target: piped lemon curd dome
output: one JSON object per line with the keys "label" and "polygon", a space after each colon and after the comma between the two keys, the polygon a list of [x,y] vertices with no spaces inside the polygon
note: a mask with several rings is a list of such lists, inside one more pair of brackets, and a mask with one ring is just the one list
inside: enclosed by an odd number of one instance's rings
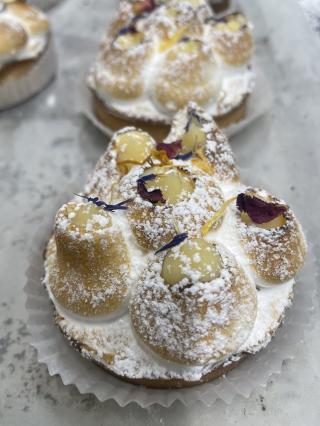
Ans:
{"label": "piped lemon curd dome", "polygon": [[171,167],[173,168],[159,167],[155,166],[147,169],[142,176],[147,176],[153,174],[156,176],[153,180],[146,182],[146,186],[149,191],[152,191],[156,189],[160,189],[163,195],[166,204],[172,205],[176,204],[180,201],[187,198],[191,195],[194,190],[194,182],[190,174],[182,169]]}
{"label": "piped lemon curd dome", "polygon": [[117,153],[117,163],[119,167],[122,172],[127,173],[134,165],[141,164],[145,163],[155,147],[155,143],[148,133],[136,130],[131,130],[118,135],[115,141],[115,146]]}
{"label": "piped lemon curd dome", "polygon": [[208,282],[219,277],[221,273],[222,263],[221,258],[215,246],[204,239],[198,238],[189,239],[180,245],[178,251],[170,250],[164,258],[162,267],[161,276],[167,285],[174,285],[180,283],[183,279],[190,283],[194,279],[201,282]]}
{"label": "piped lemon curd dome", "polygon": [[74,313],[84,316],[94,316],[113,313],[121,308],[128,292],[128,275],[130,267],[129,254],[121,232],[114,229],[111,214],[92,204],[77,204],[72,202],[63,206],[57,213],[55,231],[56,253],[54,258],[49,279],[51,291],[58,302],[65,308]]}
{"label": "piped lemon curd dome", "polygon": [[222,248],[200,238],[188,240],[167,252],[162,264],[150,265],[143,277],[133,298],[130,309],[132,323],[138,335],[147,346],[168,360],[184,364],[198,364],[221,361],[232,352],[236,352],[249,335],[255,322],[257,307],[256,291],[236,263],[234,258]]}

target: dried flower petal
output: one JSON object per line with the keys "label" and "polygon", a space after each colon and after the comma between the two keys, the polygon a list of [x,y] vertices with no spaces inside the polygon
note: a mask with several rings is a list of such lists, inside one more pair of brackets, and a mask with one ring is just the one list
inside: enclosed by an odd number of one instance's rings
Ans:
{"label": "dried flower petal", "polygon": [[138,184],[139,182],[143,183],[148,181],[153,180],[157,177],[156,176],[155,174],[151,174],[143,176],[138,179]]}
{"label": "dried flower petal", "polygon": [[192,154],[194,153],[190,152],[189,153],[177,155],[175,158],[177,160],[187,161],[188,160],[194,155]]}
{"label": "dried flower petal", "polygon": [[112,212],[116,210],[126,210],[129,208],[124,204],[126,204],[132,200],[129,199],[113,205],[112,204],[108,204],[101,200],[100,201],[98,197],[91,197],[78,194],[73,194],[79,197],[83,198],[99,207],[103,207],[103,210],[107,211]]}
{"label": "dried flower petal", "polygon": [[151,174],[142,177],[138,179],[137,183],[138,187],[138,192],[141,197],[142,198],[146,200],[151,202],[152,204],[159,203],[157,202],[165,203],[165,198],[164,200],[163,195],[160,189],[156,189],[152,191],[148,191],[145,185],[145,182],[152,180],[156,178],[156,174]]}
{"label": "dried flower petal", "polygon": [[134,25],[130,25],[128,26],[120,28],[117,34],[117,37],[130,33],[130,34],[134,34],[138,32],[135,26]]}
{"label": "dried flower petal", "polygon": [[201,233],[203,237],[207,235],[210,231],[215,222],[217,222],[224,214],[227,208],[232,202],[236,200],[236,197],[233,197],[223,203],[222,207],[214,214],[212,218],[211,218],[205,223],[204,224],[201,229]]}
{"label": "dried flower petal", "polygon": [[261,199],[254,196],[248,195],[244,193],[240,193],[237,198],[237,206],[240,212],[246,212],[250,218],[254,223],[259,224],[265,223],[270,221],[274,219],[287,211],[285,206],[270,202],[267,202]]}
{"label": "dried flower petal", "polygon": [[158,250],[157,249],[156,254],[165,251],[182,243],[188,236],[188,234],[186,233],[182,233],[177,235],[171,240],[171,241]]}
{"label": "dried flower petal", "polygon": [[159,151],[165,151],[167,155],[168,158],[171,159],[176,158],[177,155],[182,148],[182,140],[178,140],[169,144],[163,143],[157,143],[156,148]]}

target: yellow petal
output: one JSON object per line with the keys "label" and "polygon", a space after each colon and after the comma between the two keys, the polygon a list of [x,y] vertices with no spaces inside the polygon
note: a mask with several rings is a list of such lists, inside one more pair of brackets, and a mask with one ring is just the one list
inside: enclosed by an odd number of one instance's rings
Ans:
{"label": "yellow petal", "polygon": [[224,203],[218,212],[215,213],[213,217],[206,222],[202,227],[201,229],[201,233],[203,237],[207,235],[210,231],[214,223],[221,218],[224,214],[227,208],[231,203],[237,199],[237,197],[235,196],[228,200],[224,202]]}
{"label": "yellow petal", "polygon": [[210,175],[213,175],[214,171],[213,167],[212,167],[208,161],[209,160],[203,160],[199,158],[193,158],[192,160],[192,164],[204,172]]}

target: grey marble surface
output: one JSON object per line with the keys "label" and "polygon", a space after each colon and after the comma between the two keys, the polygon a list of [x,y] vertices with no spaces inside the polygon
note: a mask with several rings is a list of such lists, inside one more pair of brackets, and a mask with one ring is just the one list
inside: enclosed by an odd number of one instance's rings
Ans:
{"label": "grey marble surface", "polygon": [[[313,317],[313,328],[307,332],[307,341],[294,360],[284,363],[282,374],[271,379],[265,389],[257,389],[249,399],[237,398],[229,407],[220,401],[210,408],[197,404],[187,408],[178,403],[167,409],[157,406],[144,410],[133,404],[120,409],[115,402],[99,403],[92,395],[80,395],[73,386],[64,386],[59,377],[49,377],[45,366],[37,363],[35,351],[27,345],[30,337],[25,324],[27,315],[24,305],[23,287],[32,237],[45,216],[52,215],[59,202],[59,193],[71,182],[77,182],[80,189],[87,173],[105,149],[107,139],[79,114],[78,86],[84,72],[95,54],[92,41],[99,40],[107,21],[115,10],[115,0],[67,0],[51,11],[60,65],[57,80],[41,94],[24,105],[0,115],[0,191],[1,195],[0,224],[0,421],[1,425],[111,425],[236,425],[318,425],[320,421],[320,358],[319,293],[315,302],[316,307]],[[312,30],[298,5],[291,0],[247,0],[244,5],[248,13],[257,24],[257,55],[274,91],[274,105],[271,111],[233,139],[232,144],[239,164],[246,169],[251,181],[262,180],[280,196],[286,199],[296,211],[308,233],[318,260],[320,253],[319,237],[320,127],[320,106],[319,102],[320,80],[320,39]]]}

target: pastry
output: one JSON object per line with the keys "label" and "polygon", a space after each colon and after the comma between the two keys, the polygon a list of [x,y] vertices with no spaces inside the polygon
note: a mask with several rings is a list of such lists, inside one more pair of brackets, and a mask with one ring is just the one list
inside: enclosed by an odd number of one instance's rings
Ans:
{"label": "pastry", "polygon": [[167,136],[174,114],[187,105],[189,101],[194,101],[204,108],[216,121],[220,127],[226,127],[243,119],[246,113],[246,103],[254,87],[255,76],[251,66],[253,46],[252,26],[240,12],[234,12],[218,17],[214,15],[205,0],[171,0],[167,1],[155,0],[125,0],[120,2],[119,15],[111,25],[102,43],[99,55],[89,74],[88,83],[91,90],[92,106],[96,118],[112,132],[132,124],[148,132],[156,139],[162,139]]}
{"label": "pastry", "polygon": [[303,265],[306,254],[306,244],[300,224],[288,204],[263,190],[241,184],[230,145],[210,116],[202,111],[196,104],[191,103],[174,117],[171,131],[165,140],[157,142],[143,130],[130,127],[115,133],[107,150],[88,179],[83,191],[58,211],[53,235],[49,241],[45,255],[45,286],[54,305],[55,321],[72,346],[84,356],[123,380],[156,388],[188,387],[209,381],[236,367],[240,361],[258,352],[268,344],[280,325],[293,297],[294,278]]}
{"label": "pastry", "polygon": [[0,2],[0,109],[8,108],[16,105],[26,100],[37,93],[47,85],[53,77],[55,72],[55,57],[52,44],[49,21],[44,14],[34,7],[22,1],[9,1],[4,0]]}

